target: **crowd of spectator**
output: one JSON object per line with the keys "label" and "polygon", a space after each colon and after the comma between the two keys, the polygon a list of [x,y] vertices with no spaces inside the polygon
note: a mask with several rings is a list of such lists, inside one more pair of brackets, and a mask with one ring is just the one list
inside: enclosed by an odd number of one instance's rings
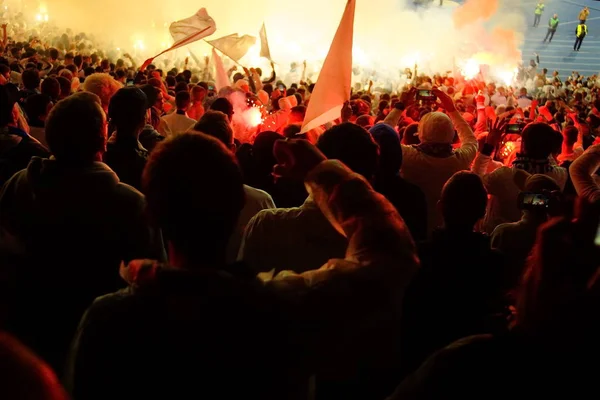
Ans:
{"label": "crowd of spectator", "polygon": [[[547,77],[534,60],[512,88],[475,78],[439,74],[411,76],[409,84],[392,93],[359,84],[335,121],[305,133],[299,133],[315,84],[304,80],[287,85],[273,73],[267,79],[258,67],[230,72],[231,86],[216,88],[207,65],[162,70],[154,65],[139,70],[132,59],[113,59],[99,51],[91,54],[68,34],[57,48],[6,38],[0,59],[0,324],[0,397],[10,399],[185,399],[397,399],[488,398],[565,396],[571,398],[598,396],[600,312],[600,244],[597,238],[600,215],[600,99],[596,77]],[[238,118],[239,109],[259,108],[261,121],[252,125]]]}

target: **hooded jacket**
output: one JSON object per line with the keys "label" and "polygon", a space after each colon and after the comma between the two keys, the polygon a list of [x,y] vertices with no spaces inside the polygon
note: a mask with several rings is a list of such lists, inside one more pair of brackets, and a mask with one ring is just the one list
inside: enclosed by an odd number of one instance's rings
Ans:
{"label": "hooded jacket", "polygon": [[120,182],[114,172],[103,163],[98,162],[82,167],[67,166],[54,159],[45,159],[34,157],[26,170],[19,172],[8,181],[0,193],[0,259],[4,255],[11,257],[16,273],[14,283],[17,289],[11,324],[14,333],[59,371],[68,346],[82,313],[95,297],[113,291],[122,286],[118,274],[120,262],[142,257],[156,257],[164,259],[161,241],[155,237],[143,218],[144,196],[136,190]]}

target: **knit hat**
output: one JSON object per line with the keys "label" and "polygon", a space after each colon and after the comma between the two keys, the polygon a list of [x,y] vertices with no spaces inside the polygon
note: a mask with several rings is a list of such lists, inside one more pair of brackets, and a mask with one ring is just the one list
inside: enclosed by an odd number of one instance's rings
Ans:
{"label": "knit hat", "polygon": [[452,143],[455,136],[455,130],[452,122],[448,116],[441,112],[432,112],[423,116],[419,124],[418,134],[419,138],[422,143]]}

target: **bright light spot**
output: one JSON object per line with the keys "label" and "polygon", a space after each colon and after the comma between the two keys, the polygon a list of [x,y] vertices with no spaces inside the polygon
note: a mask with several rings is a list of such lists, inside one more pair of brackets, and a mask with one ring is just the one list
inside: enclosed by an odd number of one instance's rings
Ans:
{"label": "bright light spot", "polygon": [[39,21],[43,20],[42,19],[42,15],[41,14],[37,14],[36,16],[36,20]]}
{"label": "bright light spot", "polygon": [[367,54],[359,47],[355,46],[352,51],[353,59],[353,64],[361,66],[367,65],[369,61]]}
{"label": "bright light spot", "polygon": [[417,53],[410,54],[402,58],[402,64],[408,67],[412,68],[420,62],[421,58],[420,53],[416,52]]}
{"label": "bright light spot", "polygon": [[47,22],[49,18],[48,14],[45,14],[44,17],[44,21],[46,21]]}
{"label": "bright light spot", "polygon": [[116,48],[117,51],[120,51],[120,48]]}
{"label": "bright light spot", "polygon": [[253,128],[261,124],[262,122],[262,114],[259,108],[253,107],[251,107],[243,113],[243,117],[248,127]]}
{"label": "bright light spot", "polygon": [[480,71],[480,67],[479,63],[475,60],[473,59],[469,59],[463,66],[461,70],[462,74],[465,78],[469,80],[475,78]]}
{"label": "bright light spot", "polygon": [[144,41],[141,39],[139,39],[135,41],[134,46],[135,49],[144,50],[145,48]]}
{"label": "bright light spot", "polygon": [[514,79],[514,75],[515,75],[513,71],[509,71],[507,70],[505,71],[501,71],[499,74],[500,79],[508,86],[512,85]]}

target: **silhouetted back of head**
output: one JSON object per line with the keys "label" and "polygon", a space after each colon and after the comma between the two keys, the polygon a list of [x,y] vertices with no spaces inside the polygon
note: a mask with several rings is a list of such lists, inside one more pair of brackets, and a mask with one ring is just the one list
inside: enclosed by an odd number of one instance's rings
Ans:
{"label": "silhouetted back of head", "polygon": [[0,371],[2,371],[2,383],[0,386],[0,398],[4,399],[33,400],[67,400],[67,396],[51,368],[41,360],[28,349],[12,337],[5,333],[0,333]]}
{"label": "silhouetted back of head", "polygon": [[153,151],[144,171],[143,178],[143,186],[150,218],[162,230],[173,246],[188,262],[215,265],[224,261],[228,242],[245,202],[242,177],[234,154],[216,139],[200,133],[183,133],[160,143]]}
{"label": "silhouetted back of head", "polygon": [[285,138],[281,134],[271,131],[265,131],[260,133],[259,133],[255,139],[253,146],[253,157],[257,168],[260,174],[271,174],[274,166],[276,165],[276,160],[273,154],[273,150],[275,142]]}
{"label": "silhouetted back of head", "polygon": [[228,118],[223,112],[210,110],[205,113],[195,125],[193,130],[200,132],[217,139],[229,148],[232,148],[234,141],[233,131],[229,122]]}
{"label": "silhouetted back of head", "polygon": [[332,127],[320,136],[317,142],[317,147],[330,159],[336,159],[341,161],[353,171],[364,176],[368,180],[372,179],[376,171],[377,167],[379,152],[378,146],[369,133],[363,128],[357,125],[350,123],[345,123]]}
{"label": "silhouetted back of head", "polygon": [[554,148],[555,131],[549,124],[538,122],[528,124],[523,130],[521,150],[522,154],[532,159],[542,160],[547,158],[551,155]]}
{"label": "silhouetted back of head", "polygon": [[130,131],[141,130],[145,123],[147,100],[145,93],[137,87],[128,87],[119,89],[111,99],[109,104],[108,115],[111,123],[115,126],[117,130],[126,131]]}
{"label": "silhouetted back of head", "polygon": [[380,173],[387,176],[393,176],[398,175],[403,161],[402,150],[398,133],[391,127],[385,124],[378,124],[373,127],[369,131],[379,146],[380,151],[379,168]]}
{"label": "silhouetted back of head", "polygon": [[25,110],[27,115],[30,120],[39,118],[47,113],[51,100],[48,96],[41,94],[35,94],[27,98],[25,105]]}
{"label": "silhouetted back of head", "polygon": [[232,120],[233,114],[234,113],[232,104],[226,98],[222,97],[220,97],[215,100],[212,104],[210,108],[210,109],[215,111],[219,111],[227,115],[230,121]]}
{"label": "silhouetted back of head", "polygon": [[159,89],[158,89],[151,84],[141,85],[140,90],[142,90],[146,96],[147,100],[147,104],[146,106],[147,108],[151,108],[157,101],[159,93]]}
{"label": "silhouetted back of head", "polygon": [[22,78],[23,85],[26,89],[31,90],[35,90],[39,88],[40,84],[40,80],[39,71],[33,68],[29,68],[24,71],[21,78]]}
{"label": "silhouetted back of head", "polygon": [[71,96],[58,102],[52,109],[46,122],[46,140],[53,155],[61,162],[79,164],[86,164],[95,161],[98,154],[104,152],[106,144],[106,117],[100,105],[100,100],[95,94],[82,92]]}
{"label": "silhouetted back of head", "polygon": [[58,100],[60,96],[61,92],[60,84],[59,84],[58,80],[52,77],[48,77],[43,80],[41,84],[41,93],[46,95],[50,97],[54,101]]}
{"label": "silhouetted back of head", "polygon": [[189,107],[191,102],[191,98],[190,94],[187,90],[185,91],[180,91],[176,93],[176,106],[178,110],[186,111]]}
{"label": "silhouetted back of head", "polygon": [[474,226],[485,214],[487,203],[487,192],[480,177],[476,174],[466,171],[460,171],[456,173],[447,181],[442,190],[440,202],[441,210],[444,221],[446,227],[453,228],[472,230]]}

